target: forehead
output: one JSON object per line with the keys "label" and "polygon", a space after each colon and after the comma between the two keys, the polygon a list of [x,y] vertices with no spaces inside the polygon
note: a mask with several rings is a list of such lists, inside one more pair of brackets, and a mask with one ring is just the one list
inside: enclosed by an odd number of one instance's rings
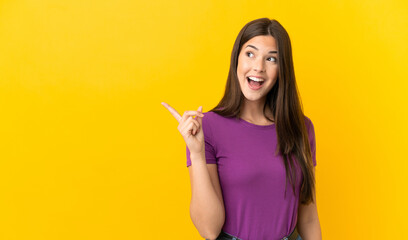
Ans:
{"label": "forehead", "polygon": [[249,45],[251,45],[255,47],[261,51],[277,51],[275,38],[269,35],[265,36],[263,35],[259,35],[261,36],[256,36],[247,41],[243,46],[242,49],[246,48]]}

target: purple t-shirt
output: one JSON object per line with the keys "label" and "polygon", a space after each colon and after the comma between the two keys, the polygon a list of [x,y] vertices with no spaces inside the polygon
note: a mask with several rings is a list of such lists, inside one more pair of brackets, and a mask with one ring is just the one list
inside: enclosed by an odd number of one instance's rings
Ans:
{"label": "purple t-shirt", "polygon": [[[225,209],[225,223],[222,229],[225,232],[245,240],[280,239],[290,234],[296,227],[300,187],[303,180],[303,175],[299,166],[295,163],[297,175],[295,191],[297,196],[293,196],[291,184],[287,183],[286,199],[284,199],[286,175],[282,155],[274,155],[277,145],[277,137],[275,124],[264,126],[253,124],[241,119],[227,118],[212,112],[205,112],[202,121],[202,127],[205,139],[205,155],[207,164],[217,164],[220,184],[222,190]],[[310,119],[305,116],[305,120],[309,135],[314,166],[316,166],[316,152],[314,127]],[[187,147],[187,166],[191,165],[190,153]]]}

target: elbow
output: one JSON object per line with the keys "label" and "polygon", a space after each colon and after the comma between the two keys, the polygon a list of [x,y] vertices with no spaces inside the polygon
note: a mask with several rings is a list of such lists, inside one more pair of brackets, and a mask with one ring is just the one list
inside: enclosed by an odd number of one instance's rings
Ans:
{"label": "elbow", "polygon": [[208,229],[207,231],[203,232],[199,232],[202,238],[203,237],[205,239],[213,240],[217,239],[217,238],[221,232],[222,228],[222,226],[218,227],[220,228],[214,229]]}
{"label": "elbow", "polygon": [[200,232],[200,236],[205,239],[208,240],[216,240],[219,234],[201,234]]}
{"label": "elbow", "polygon": [[225,220],[225,213],[223,212],[221,212],[219,216],[212,221],[207,223],[200,226],[196,226],[197,229],[201,237],[202,237],[205,239],[215,240],[218,237],[222,230]]}

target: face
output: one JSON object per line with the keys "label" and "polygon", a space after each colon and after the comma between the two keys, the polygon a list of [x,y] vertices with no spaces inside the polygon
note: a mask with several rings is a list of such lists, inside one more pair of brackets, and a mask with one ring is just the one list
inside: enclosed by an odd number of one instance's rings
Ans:
{"label": "face", "polygon": [[[256,36],[252,38],[243,45],[239,54],[238,59],[237,74],[241,90],[247,101],[259,101],[263,102],[265,100],[268,93],[275,84],[278,74],[278,62],[277,64],[278,57],[276,43],[274,37],[267,35],[269,36]],[[250,81],[250,79],[254,80],[257,82]]]}

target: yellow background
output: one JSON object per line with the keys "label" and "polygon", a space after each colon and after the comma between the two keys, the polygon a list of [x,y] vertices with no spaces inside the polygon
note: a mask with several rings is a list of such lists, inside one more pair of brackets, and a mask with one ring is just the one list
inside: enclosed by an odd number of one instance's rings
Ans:
{"label": "yellow background", "polygon": [[262,17],[275,18],[288,30],[292,41],[296,75],[305,113],[314,122],[317,147],[317,205],[324,239],[389,239],[405,230],[408,212],[407,201],[408,69],[408,4],[405,0],[305,1],[238,1],[234,0],[222,1],[82,1],[21,1],[4,0],[0,4],[0,239],[201,239],[189,217],[190,185],[186,162],[185,144],[177,128],[177,122],[159,102],[165,101],[182,113],[203,106],[204,113],[217,104],[224,91],[232,46],[239,31],[250,20]]}

